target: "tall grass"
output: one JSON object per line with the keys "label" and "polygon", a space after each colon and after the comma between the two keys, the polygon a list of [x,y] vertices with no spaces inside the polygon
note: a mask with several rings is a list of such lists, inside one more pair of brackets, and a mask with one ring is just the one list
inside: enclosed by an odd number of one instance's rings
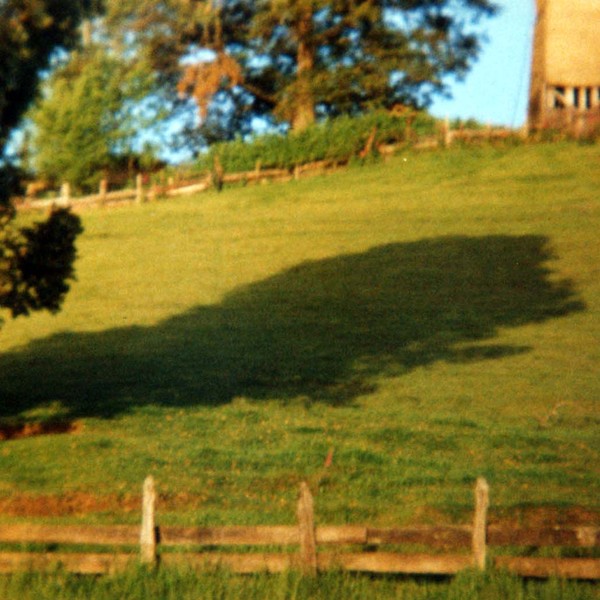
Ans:
{"label": "tall grass", "polygon": [[384,577],[370,577],[336,573],[321,575],[314,579],[305,578],[293,572],[280,575],[236,576],[226,572],[217,572],[202,574],[163,570],[156,573],[136,571],[121,575],[97,579],[89,577],[76,577],[58,573],[51,576],[31,574],[11,576],[0,576],[0,597],[24,600],[80,600],[84,598],[92,600],[217,600],[330,600],[334,599],[345,600],[383,599],[406,600],[590,600],[597,597],[593,584],[552,580],[548,582],[525,581],[502,573],[487,574],[463,573],[451,580],[411,579]]}

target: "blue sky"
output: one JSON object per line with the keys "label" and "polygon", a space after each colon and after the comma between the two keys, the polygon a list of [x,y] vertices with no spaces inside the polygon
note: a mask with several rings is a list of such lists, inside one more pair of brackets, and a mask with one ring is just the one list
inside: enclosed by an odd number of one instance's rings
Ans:
{"label": "blue sky", "polygon": [[435,116],[466,119],[472,117],[484,123],[520,127],[525,121],[529,82],[531,47],[535,14],[534,0],[495,0],[501,9],[499,14],[483,23],[488,39],[484,45],[478,61],[467,75],[463,82],[452,82],[451,89],[453,98],[449,100],[441,99],[435,100],[430,110]]}

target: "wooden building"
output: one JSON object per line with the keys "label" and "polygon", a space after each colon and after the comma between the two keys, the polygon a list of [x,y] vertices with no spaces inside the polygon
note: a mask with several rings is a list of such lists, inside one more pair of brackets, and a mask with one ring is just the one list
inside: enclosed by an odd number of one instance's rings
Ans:
{"label": "wooden building", "polygon": [[536,0],[537,11],[533,47],[528,119],[529,129],[566,129],[577,135],[600,129],[600,0]]}

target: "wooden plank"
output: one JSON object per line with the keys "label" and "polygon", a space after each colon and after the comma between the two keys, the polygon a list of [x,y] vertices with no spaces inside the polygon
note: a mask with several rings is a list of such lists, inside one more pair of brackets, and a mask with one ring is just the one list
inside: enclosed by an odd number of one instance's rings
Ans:
{"label": "wooden plank", "polygon": [[586,558],[543,558],[521,557],[495,557],[494,562],[496,568],[505,569],[521,576],[538,578],[559,577],[577,579],[596,580],[600,579],[600,559]]}
{"label": "wooden plank", "polygon": [[83,574],[111,574],[123,570],[136,561],[136,556],[131,554],[56,553],[0,553],[0,573],[11,573],[19,571],[52,571],[60,568],[68,572]]}
{"label": "wooden plank", "polygon": [[466,548],[471,546],[472,538],[472,526],[468,525],[460,526],[418,526],[399,528],[367,528],[367,544],[377,545],[382,544],[416,544],[425,545],[436,548]]}
{"label": "wooden plank", "polygon": [[71,204],[78,206],[85,205],[95,205],[100,203],[106,200],[106,196],[103,196],[99,194],[93,194],[91,195],[74,198],[71,200]]}
{"label": "wooden plank", "polygon": [[245,574],[263,572],[276,573],[299,568],[299,559],[297,555],[280,553],[225,554],[217,553],[198,553],[194,554],[168,553],[161,556],[161,564],[170,566],[174,565],[190,567],[199,570],[205,570],[224,567],[236,573]]}
{"label": "wooden plank", "polygon": [[368,537],[367,534],[367,527],[361,526],[346,525],[344,526],[316,526],[316,540],[317,544],[367,544]]}
{"label": "wooden plank", "polygon": [[255,179],[256,175],[255,171],[250,171],[246,172],[225,174],[222,179],[222,183],[237,183],[245,181],[249,181]]}
{"label": "wooden plank", "polygon": [[318,554],[318,566],[320,571],[332,568],[339,568],[351,571],[356,571],[376,573],[427,574],[436,575],[450,575],[472,566],[472,557],[468,555],[448,555],[404,554],[384,552],[373,552],[369,553],[360,553]]}
{"label": "wooden plank", "polygon": [[58,204],[59,198],[49,198],[51,199],[31,200],[29,206],[33,209],[39,209],[50,208]]}
{"label": "wooden plank", "polygon": [[[317,562],[318,570],[343,569],[356,572],[452,575],[472,565],[472,557],[468,555],[441,556],[420,554],[413,555],[373,552],[375,553],[317,553]],[[291,569],[301,569],[302,566],[298,556],[292,554],[276,553],[231,554],[211,553],[183,554],[177,553],[169,553],[161,555],[161,564],[170,565],[188,565],[196,569],[208,569],[220,566],[228,568],[237,573],[280,572]]]}
{"label": "wooden plank", "polygon": [[[404,544],[425,545],[435,548],[467,548],[471,542],[472,526],[418,526],[399,528],[376,528],[349,525],[345,526],[317,526],[316,531],[317,544]],[[129,545],[138,545],[140,530],[136,525],[48,525],[20,523],[0,525],[0,542],[14,543]],[[299,543],[298,526],[224,526],[220,527],[160,527],[161,544],[172,546],[180,544],[211,545],[294,545]],[[487,532],[489,546],[536,546],[595,547],[600,545],[600,527],[586,527],[560,526],[537,529],[490,525]]]}
{"label": "wooden plank", "polygon": [[298,526],[222,526],[220,527],[160,527],[160,534],[161,545],[167,546],[182,545],[227,546],[234,545],[295,545],[299,544]]}
{"label": "wooden plank", "polygon": [[[160,527],[161,544],[166,546],[183,545],[227,546],[236,545],[260,546],[265,545],[298,545],[300,540],[297,526],[222,526],[218,527]],[[322,526],[316,527],[316,540],[318,544],[367,544],[367,528],[363,526],[349,526]]]}
{"label": "wooden plank", "polygon": [[[585,526],[561,526],[542,528],[524,528],[502,525],[488,525],[487,532],[487,541],[489,546],[557,546],[590,547],[600,546],[600,528]],[[438,548],[444,548],[453,547],[458,548],[467,547],[471,544],[471,540],[473,528],[467,524],[456,526],[415,526],[411,527],[379,529],[367,527],[367,544],[420,544]]]}
{"label": "wooden plank", "polygon": [[[94,204],[113,201],[134,199],[136,196],[136,189],[127,189],[105,193],[107,194],[93,194],[85,196],[72,198],[69,199],[69,204],[75,206],[79,205]],[[58,198],[54,198],[39,200],[32,200],[30,204],[31,208],[39,209],[42,208],[49,208],[55,205],[60,205],[62,200],[59,196]]]}
{"label": "wooden plank", "polygon": [[136,189],[126,189],[124,190],[119,190],[107,193],[105,198],[107,201],[116,200],[134,199],[136,196]]}
{"label": "wooden plank", "polygon": [[327,160],[316,161],[311,163],[307,163],[300,165],[300,169],[301,173],[314,170],[325,170],[339,166],[342,166],[348,163],[348,159],[342,159],[335,161],[327,159]]}
{"label": "wooden plank", "polygon": [[210,182],[204,181],[199,183],[187,185],[186,186],[173,188],[166,191],[165,195],[171,197],[176,196],[193,194],[198,193],[205,191],[211,187]]}
{"label": "wooden plank", "polygon": [[237,183],[245,181],[255,181],[263,179],[269,179],[288,176],[290,175],[289,170],[283,169],[265,169],[258,171],[254,170],[236,173],[232,173],[224,174],[222,179],[223,183]]}
{"label": "wooden plank", "polygon": [[[447,575],[452,575],[472,565],[472,558],[467,555],[427,555],[423,554],[409,555],[393,553],[321,553],[316,556],[319,570],[338,568],[359,572]],[[51,571],[60,568],[68,572],[84,574],[110,574],[124,570],[137,561],[134,554],[64,553],[15,553],[5,552],[0,554],[0,573],[11,573],[19,571]],[[161,556],[161,565],[187,565],[196,569],[206,569],[223,566],[237,573],[278,572],[302,567],[298,555],[278,553],[230,554],[208,553],[168,553]],[[505,569],[521,576],[538,578],[559,577],[587,580],[600,580],[600,559],[508,557],[495,557],[494,562],[496,568]]]}
{"label": "wooden plank", "polygon": [[504,139],[515,133],[511,130],[499,129],[493,129],[471,130],[459,129],[451,131],[453,138],[467,141],[481,139],[488,140],[493,138]]}
{"label": "wooden plank", "polygon": [[314,519],[314,504],[312,495],[306,482],[301,482],[299,498],[297,508],[298,527],[299,531],[300,553],[301,570],[306,575],[315,575],[317,571],[316,543]]}
{"label": "wooden plank", "polygon": [[[262,169],[259,173],[259,178],[265,177],[280,177],[290,175],[290,171],[287,169],[273,168],[268,169]],[[245,173],[247,174],[245,175],[256,176],[256,171],[250,171]]]}
{"label": "wooden plank", "polygon": [[561,526],[542,528],[524,528],[505,526],[496,526],[490,525],[488,529],[488,545],[503,546],[534,546],[538,547],[549,546],[590,547],[600,546],[600,528],[585,526]]}
{"label": "wooden plank", "polygon": [[138,526],[121,525],[105,526],[67,525],[10,524],[1,524],[0,529],[0,542],[17,543],[70,544],[126,545],[137,545],[139,541],[139,535],[140,531]]}

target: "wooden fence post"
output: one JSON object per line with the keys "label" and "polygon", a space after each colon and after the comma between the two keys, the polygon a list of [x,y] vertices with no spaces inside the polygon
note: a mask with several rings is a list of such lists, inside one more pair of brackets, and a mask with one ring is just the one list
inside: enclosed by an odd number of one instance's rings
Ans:
{"label": "wooden fence post", "polygon": [[212,174],[213,180],[213,184],[219,193],[223,189],[223,184],[224,170],[218,155],[215,155],[213,163],[213,170]]}
{"label": "wooden fence post", "polygon": [[143,178],[141,173],[136,174],[136,202],[138,203],[142,203],[144,199],[143,188]]}
{"label": "wooden fence post", "polygon": [[306,575],[312,576],[316,575],[317,569],[316,540],[314,520],[314,505],[313,498],[307,483],[303,481],[300,486],[300,491],[297,509],[297,513],[299,532],[301,570]]}
{"label": "wooden fence post", "polygon": [[519,133],[518,134],[520,138],[526,141],[529,137],[530,132],[529,129],[529,124],[527,120],[526,120],[522,127],[519,129]]}
{"label": "wooden fence post", "polygon": [[473,558],[476,567],[481,570],[484,570],[486,565],[486,556],[487,552],[486,545],[487,515],[489,504],[489,486],[487,482],[482,476],[477,479],[475,490],[475,512],[473,528],[472,545]]}
{"label": "wooden fence post", "polygon": [[104,202],[106,199],[106,197],[108,189],[108,183],[106,178],[104,178],[100,181],[99,188],[99,193],[101,201]]}
{"label": "wooden fence post", "polygon": [[63,206],[68,206],[69,204],[71,194],[70,193],[70,185],[68,182],[64,182],[61,186],[60,193],[60,204]]}
{"label": "wooden fence post", "polygon": [[452,135],[450,121],[449,117],[446,117],[444,121],[443,130],[443,141],[444,147],[449,147],[452,143]]}
{"label": "wooden fence post", "polygon": [[151,566],[156,564],[157,558],[156,548],[157,544],[155,524],[155,505],[156,495],[153,476],[148,476],[145,480],[143,486],[142,517],[142,521],[140,539],[140,559],[142,564]]}

